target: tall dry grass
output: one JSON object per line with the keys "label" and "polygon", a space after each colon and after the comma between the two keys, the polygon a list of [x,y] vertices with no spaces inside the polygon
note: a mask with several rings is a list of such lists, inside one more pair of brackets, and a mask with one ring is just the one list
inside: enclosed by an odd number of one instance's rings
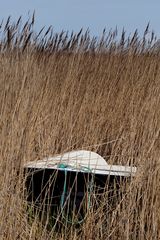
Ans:
{"label": "tall dry grass", "polygon": [[[101,38],[91,38],[88,31],[84,33],[82,29],[78,34],[61,32],[60,34],[53,33],[52,27],[47,30],[43,29],[38,33],[33,30],[34,24],[34,16],[26,24],[22,24],[21,18],[15,23],[11,23],[10,17],[6,23],[1,23],[0,52],[0,182],[0,239],[82,239],[153,239],[157,240],[160,236],[160,169],[160,113],[159,109],[160,103],[160,61],[158,44],[153,33],[148,37],[149,25],[145,30],[143,39],[139,39],[137,31],[128,39],[123,32],[120,40],[116,41],[117,31],[107,33],[104,31]],[[28,161],[74,149],[87,149],[95,151],[103,156],[109,163],[118,164],[127,164],[139,166],[137,176],[132,180],[120,202],[111,210],[104,200],[96,211],[91,211],[87,219],[78,229],[73,226],[69,229],[65,228],[57,233],[53,228],[49,229],[36,218],[29,223],[24,194],[23,164]]]}

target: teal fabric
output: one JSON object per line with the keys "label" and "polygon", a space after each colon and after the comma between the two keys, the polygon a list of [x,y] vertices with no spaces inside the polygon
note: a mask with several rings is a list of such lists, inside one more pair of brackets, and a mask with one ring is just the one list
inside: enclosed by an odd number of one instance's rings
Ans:
{"label": "teal fabric", "polygon": [[[62,195],[61,197],[60,204],[62,212],[62,216],[65,221],[70,224],[80,224],[84,221],[85,217],[81,220],[77,221],[71,221],[67,218],[64,217],[64,213],[63,213],[65,201],[65,198],[67,190],[67,168],[70,168],[70,166],[66,164],[62,163],[59,163],[57,167],[64,170],[65,176],[64,182]],[[93,175],[91,181],[88,185],[88,209],[92,208],[91,207],[91,193],[93,189]],[[88,172],[92,172],[92,170],[90,168],[82,166],[81,170]]]}

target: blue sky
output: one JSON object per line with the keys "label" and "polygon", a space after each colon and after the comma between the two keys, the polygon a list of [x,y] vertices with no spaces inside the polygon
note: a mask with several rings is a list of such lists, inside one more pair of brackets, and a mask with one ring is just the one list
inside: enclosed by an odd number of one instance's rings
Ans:
{"label": "blue sky", "polygon": [[100,35],[104,27],[108,30],[112,28],[113,30],[117,26],[120,32],[124,26],[128,34],[138,28],[140,35],[149,21],[150,21],[150,28],[153,29],[158,37],[160,34],[160,0],[115,0],[66,0],[26,0],[28,1],[20,0],[6,0],[4,1],[0,0],[0,20],[4,18],[5,20],[10,14],[12,17],[12,19],[17,19],[21,15],[26,19],[30,10],[31,14],[35,9],[36,13],[36,30],[40,29],[41,27],[46,26],[53,25],[55,31],[59,31],[63,29],[71,31],[72,30],[78,31],[82,27],[85,29],[89,28],[93,35]]}

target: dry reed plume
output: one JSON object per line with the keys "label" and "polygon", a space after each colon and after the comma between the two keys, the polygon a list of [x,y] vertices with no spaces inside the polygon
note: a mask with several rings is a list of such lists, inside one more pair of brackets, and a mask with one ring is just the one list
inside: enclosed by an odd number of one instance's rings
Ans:
{"label": "dry reed plume", "polygon": [[[145,29],[144,36],[140,41],[137,31],[128,39],[123,32],[120,40],[116,41],[117,31],[113,31],[107,34],[105,29],[101,38],[91,38],[88,31],[84,33],[82,29],[78,34],[62,32],[58,34],[54,33],[51,27],[47,30],[43,29],[37,34],[33,29],[35,16],[23,25],[20,17],[16,23],[12,23],[9,17],[6,23],[1,23],[0,52],[0,182],[0,239],[10,240],[15,239],[110,239],[129,239],[144,240],[153,239],[157,240],[160,236],[160,164],[160,113],[159,109],[160,103],[160,60],[158,44],[153,33],[148,37],[149,26]],[[63,152],[74,149],[87,149],[95,151],[103,156],[109,163],[138,165],[138,174],[132,181],[122,199],[112,211],[102,202],[96,212],[92,211],[82,226],[78,229],[73,227],[69,230],[65,229],[59,233],[44,226],[36,217],[30,224],[27,217],[24,195],[23,164],[28,161]]]}

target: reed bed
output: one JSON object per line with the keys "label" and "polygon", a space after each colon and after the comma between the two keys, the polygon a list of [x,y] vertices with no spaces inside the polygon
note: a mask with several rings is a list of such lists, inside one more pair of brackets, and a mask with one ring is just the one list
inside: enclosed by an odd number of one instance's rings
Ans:
{"label": "reed bed", "polygon": [[[125,36],[125,31],[122,32],[121,38],[117,39],[117,30],[108,32],[104,30],[100,38],[90,37],[89,31],[76,33],[63,32],[55,34],[52,27],[44,28],[37,34],[34,30],[34,16],[24,24],[21,17],[14,23],[10,17],[0,25],[0,155],[0,239],[8,240],[15,239],[107,239],[111,240],[124,239],[153,239],[157,240],[160,236],[160,159],[160,70],[159,42],[153,33],[149,33],[149,25],[145,29],[143,38],[139,38],[137,30],[129,37]],[[77,149],[83,149],[95,151],[104,157],[108,163],[138,166],[138,172],[136,176],[127,187],[123,196],[111,210],[107,204],[105,197],[96,211],[92,210],[82,225],[77,228],[75,226],[65,227],[59,232],[52,228],[48,229],[47,224],[43,223],[35,216],[30,222],[26,211],[25,186],[25,180],[23,176],[23,163],[50,155]],[[125,188],[123,182],[121,188]]]}

